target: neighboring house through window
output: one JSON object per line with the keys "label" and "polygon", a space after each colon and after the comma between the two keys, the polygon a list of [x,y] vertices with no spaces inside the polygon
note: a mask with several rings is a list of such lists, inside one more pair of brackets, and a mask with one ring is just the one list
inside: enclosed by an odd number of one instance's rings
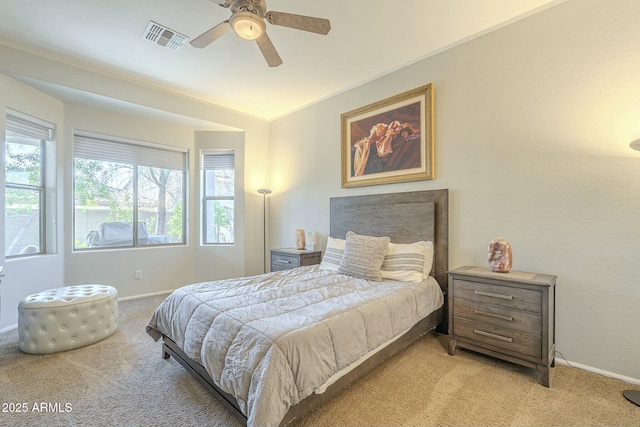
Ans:
{"label": "neighboring house through window", "polygon": [[177,244],[186,244],[186,215],[185,208],[187,177],[187,150],[171,147],[80,131],[75,131],[74,136],[74,246],[75,250]]}
{"label": "neighboring house through window", "polygon": [[233,150],[205,150],[202,155],[201,163],[202,169],[202,244],[235,244],[234,228],[235,208],[235,156]]}
{"label": "neighboring house through window", "polygon": [[39,119],[31,117],[15,111],[7,109],[6,116],[5,159],[5,256],[9,258],[41,254],[46,253],[45,235],[46,213],[46,191],[45,172],[47,143],[52,143],[53,137],[54,125]]}

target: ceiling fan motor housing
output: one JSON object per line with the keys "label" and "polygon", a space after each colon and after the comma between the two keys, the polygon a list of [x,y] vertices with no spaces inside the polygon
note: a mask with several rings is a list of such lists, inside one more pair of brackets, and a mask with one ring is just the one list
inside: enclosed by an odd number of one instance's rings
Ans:
{"label": "ceiling fan motor housing", "polygon": [[267,8],[265,0],[237,0],[233,1],[230,1],[231,9],[235,12],[240,11],[249,12],[257,15],[263,18],[265,17],[267,12]]}

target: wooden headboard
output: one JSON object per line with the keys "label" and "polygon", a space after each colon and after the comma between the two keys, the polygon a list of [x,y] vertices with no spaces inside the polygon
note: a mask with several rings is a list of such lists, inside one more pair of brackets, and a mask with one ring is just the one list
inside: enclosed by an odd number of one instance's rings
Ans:
{"label": "wooden headboard", "polygon": [[392,243],[410,243],[422,240],[434,242],[434,262],[431,274],[438,282],[443,291],[447,290],[448,254],[448,189],[437,190],[330,198],[330,236],[344,239],[348,231],[371,236],[389,236]]}

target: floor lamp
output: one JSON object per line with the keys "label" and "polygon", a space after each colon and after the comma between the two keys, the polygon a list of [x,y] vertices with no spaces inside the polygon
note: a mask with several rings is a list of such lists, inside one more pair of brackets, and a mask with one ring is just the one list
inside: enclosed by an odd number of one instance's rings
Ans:
{"label": "floor lamp", "polygon": [[[634,390],[627,390],[623,392],[624,397],[628,400],[637,405],[640,406],[640,391]],[[638,139],[631,142],[630,146],[632,149],[640,151],[640,139]]]}
{"label": "floor lamp", "polygon": [[263,195],[263,273],[266,273],[266,195],[272,193],[272,190],[262,188],[257,190],[257,192]]}

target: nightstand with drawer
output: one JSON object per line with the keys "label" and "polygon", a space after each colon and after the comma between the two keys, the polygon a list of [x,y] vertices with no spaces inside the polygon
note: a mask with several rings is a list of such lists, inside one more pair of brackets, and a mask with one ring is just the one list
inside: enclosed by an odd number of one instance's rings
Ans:
{"label": "nightstand with drawer", "polygon": [[285,270],[293,268],[312,265],[316,264],[320,264],[322,251],[315,251],[299,250],[292,248],[284,248],[280,249],[271,249],[271,272]]}
{"label": "nightstand with drawer", "polygon": [[540,372],[541,382],[544,386],[549,387],[549,368],[554,366],[555,344],[555,292],[556,276],[521,272],[497,273],[487,268],[465,266],[449,271],[448,287],[449,295],[449,354],[454,355],[457,346],[533,368]]}

